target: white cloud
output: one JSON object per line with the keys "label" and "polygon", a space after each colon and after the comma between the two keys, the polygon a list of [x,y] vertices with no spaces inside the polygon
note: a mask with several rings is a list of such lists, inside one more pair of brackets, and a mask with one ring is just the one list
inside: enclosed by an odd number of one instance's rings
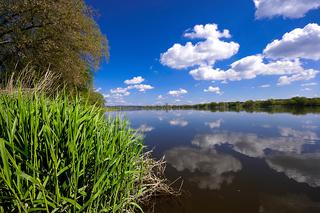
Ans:
{"label": "white cloud", "polygon": [[100,86],[99,88],[95,89],[95,92],[99,92],[103,90],[102,89]]}
{"label": "white cloud", "polygon": [[261,85],[260,88],[268,88],[272,85],[268,84],[263,84],[265,85]]}
{"label": "white cloud", "polygon": [[279,80],[279,85],[289,84],[294,81],[303,80],[308,80],[313,78],[317,75],[318,71],[311,69],[305,70],[302,66],[300,59],[290,60],[285,59],[274,61],[265,59],[263,55],[259,55],[254,55],[245,57],[231,64],[229,70],[222,70],[218,68],[216,69],[211,66],[202,66],[198,68],[192,70],[188,73],[196,80],[224,81],[237,81],[245,79],[253,79],[258,76],[275,75],[282,75]]}
{"label": "white cloud", "polygon": [[238,52],[240,44],[239,43],[222,41],[221,38],[230,38],[231,36],[228,30],[223,30],[223,32],[218,31],[218,26],[215,24],[208,24],[204,25],[198,25],[194,26],[193,30],[184,34],[184,37],[192,39],[204,39],[196,43],[188,42],[184,45],[176,43],[169,49],[165,53],[161,54],[160,62],[164,65],[176,69],[181,69],[191,67],[198,65],[213,65],[216,60],[220,60],[229,58]]}
{"label": "white cloud", "polygon": [[124,83],[127,84],[141,84],[145,79],[140,76],[136,76],[138,77],[134,77],[131,79],[125,80]]}
{"label": "white cloud", "polygon": [[110,94],[102,94],[105,99],[110,97]]}
{"label": "white cloud", "polygon": [[312,91],[312,89],[310,88],[305,88],[301,89],[301,91]]}
{"label": "white cloud", "polygon": [[[303,28],[297,28],[283,35],[282,39],[278,40],[275,40],[267,45],[263,52],[267,57],[276,59],[279,58],[293,59],[297,58],[301,58],[315,60],[320,60],[320,25],[313,23],[307,25]],[[318,2],[320,6],[320,1],[318,1]]]}
{"label": "white cloud", "polygon": [[145,92],[143,91],[154,89],[154,87],[150,85],[142,84],[138,84],[134,85],[131,85],[126,88],[131,89],[136,89],[141,92]]}
{"label": "white cloud", "polygon": [[116,104],[120,103],[121,104],[127,103],[122,99],[126,96],[128,96],[131,94],[130,91],[135,89],[139,91],[140,92],[146,92],[144,91],[149,90],[154,89],[154,87],[150,85],[142,84],[133,84],[132,80],[136,79],[135,80],[137,83],[139,79],[137,81],[136,78],[140,78],[138,77],[136,77],[128,81],[132,81],[130,83],[134,85],[130,85],[124,88],[123,87],[119,87],[112,89],[110,89],[110,94],[103,94],[104,96],[104,98],[106,98],[110,99],[109,102]]}
{"label": "white cloud", "polygon": [[216,80],[220,81],[231,80],[240,80],[237,73],[234,72],[236,71],[230,70],[226,70],[228,71],[221,70],[218,68],[216,69],[211,66],[202,66],[200,67],[192,70],[188,73],[196,80],[211,80],[216,81]]}
{"label": "white cloud", "polygon": [[178,97],[184,94],[187,94],[189,92],[186,90],[181,88],[178,90],[172,90],[167,93],[170,95],[176,97]]}
{"label": "white cloud", "polygon": [[[190,67],[193,69],[188,73],[196,80],[200,80],[221,81],[221,83],[226,83],[229,81],[238,81],[248,79],[253,79],[259,76],[280,76],[278,80],[278,85],[287,85],[296,81],[309,80],[315,78],[319,71],[314,69],[308,69],[304,68],[302,59],[307,59],[320,60],[320,26],[316,24],[309,24],[302,29],[298,28],[284,35],[281,40],[275,40],[266,46],[262,54],[258,54],[245,57],[232,63],[229,69],[224,70],[219,68],[214,67],[215,61],[229,58],[238,52],[239,44],[232,42],[226,42],[219,39],[224,38],[230,38],[230,34],[228,30],[220,32],[216,24],[208,24],[206,25],[196,25],[193,30],[184,34],[185,38],[196,39],[206,39],[195,44],[188,42],[186,45],[176,44],[165,53],[161,54],[161,63],[175,69],[181,69]],[[259,0],[260,4],[265,4],[263,0]],[[172,95],[177,96],[174,91],[172,91]],[[211,92],[208,88],[205,92]],[[265,84],[263,88],[268,87]],[[220,46],[216,51],[217,46]]]}
{"label": "white cloud", "polygon": [[221,91],[219,87],[217,87],[209,86],[208,89],[204,89],[204,92],[209,92],[219,94],[221,94]]}
{"label": "white cloud", "polygon": [[315,86],[319,84],[315,82],[309,82],[311,83],[307,83],[301,84],[302,87],[313,86]]}
{"label": "white cloud", "polygon": [[256,12],[255,14],[257,19],[266,18],[270,18],[276,16],[281,16],[289,18],[300,18],[304,16],[308,11],[320,8],[320,1],[318,0],[254,0],[254,3],[256,8]]}
{"label": "white cloud", "polygon": [[163,100],[165,98],[161,95],[158,95],[157,98],[159,100]]}
{"label": "white cloud", "polygon": [[119,87],[117,88],[109,90],[111,91],[109,92],[115,96],[126,96],[130,95],[130,92],[128,92],[128,88],[125,88]]}
{"label": "white cloud", "polygon": [[110,99],[108,101],[108,105],[120,105],[127,104],[127,102],[121,97],[110,97]]}
{"label": "white cloud", "polygon": [[295,81],[308,80],[315,78],[319,71],[311,69],[307,69],[309,70],[304,70],[303,72],[295,74],[291,76],[281,76],[278,81],[278,85],[286,85],[290,84]]}
{"label": "white cloud", "polygon": [[129,90],[136,89],[141,92],[145,92],[143,91],[154,89],[154,87],[150,85],[142,84],[137,84],[135,85],[131,85],[125,88],[120,87],[113,89],[110,90],[110,93],[115,95],[122,96],[120,95],[125,96],[131,95],[130,94]]}

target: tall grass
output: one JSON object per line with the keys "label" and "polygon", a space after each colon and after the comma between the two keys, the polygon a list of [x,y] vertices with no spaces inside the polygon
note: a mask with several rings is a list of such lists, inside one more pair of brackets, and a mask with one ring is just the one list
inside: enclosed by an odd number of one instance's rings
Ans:
{"label": "tall grass", "polygon": [[56,94],[59,89],[61,90],[60,86],[61,86],[60,76],[50,71],[50,65],[47,70],[43,75],[39,75],[33,67],[28,65],[20,71],[15,70],[9,73],[5,73],[5,76],[0,75],[1,79],[0,80],[0,93],[12,93],[17,92],[18,89],[22,89],[24,93],[33,93],[35,92],[50,95]]}
{"label": "tall grass", "polygon": [[144,193],[145,188],[140,184],[147,167],[143,159],[143,145],[141,139],[137,137],[134,131],[128,127],[127,122],[119,119],[106,118],[103,111],[98,108],[83,104],[77,99],[70,102],[64,95],[49,99],[41,95],[33,94],[26,96],[19,92],[14,95],[0,94],[0,212],[133,212],[140,208],[137,202],[140,195]]}

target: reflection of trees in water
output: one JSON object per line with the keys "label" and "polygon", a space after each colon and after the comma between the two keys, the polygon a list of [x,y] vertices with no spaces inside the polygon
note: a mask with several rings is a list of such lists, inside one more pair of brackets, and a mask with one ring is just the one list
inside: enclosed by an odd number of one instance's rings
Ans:
{"label": "reflection of trees in water", "polygon": [[232,173],[240,171],[242,167],[241,162],[235,158],[229,155],[217,153],[215,150],[207,151],[202,149],[198,149],[186,147],[178,147],[170,150],[166,152],[166,161],[176,169],[179,171],[187,170],[192,173],[190,178],[188,180],[192,182],[196,182],[199,188],[219,189],[223,183],[230,184],[233,179]]}
{"label": "reflection of trees in water", "polygon": [[311,200],[305,195],[288,194],[283,196],[266,195],[262,195],[260,196],[260,200],[261,204],[259,208],[259,213],[319,213],[320,211],[320,203]]}

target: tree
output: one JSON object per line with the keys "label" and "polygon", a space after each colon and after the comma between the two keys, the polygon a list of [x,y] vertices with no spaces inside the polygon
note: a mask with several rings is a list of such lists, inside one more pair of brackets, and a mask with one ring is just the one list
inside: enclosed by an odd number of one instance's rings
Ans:
{"label": "tree", "polygon": [[14,70],[18,71],[27,65],[32,66],[37,70],[37,75],[42,75],[48,68],[55,73],[59,74],[62,80],[69,87],[75,87],[79,88],[88,87],[92,79],[92,71],[98,68],[102,58],[109,56],[108,51],[108,43],[106,38],[101,32],[93,17],[94,15],[93,11],[85,4],[84,0],[0,0],[0,71],[2,82],[3,77]]}
{"label": "tree", "polygon": [[251,100],[247,100],[249,101],[245,101],[243,104],[243,107],[247,109],[254,109],[255,105],[255,102]]}

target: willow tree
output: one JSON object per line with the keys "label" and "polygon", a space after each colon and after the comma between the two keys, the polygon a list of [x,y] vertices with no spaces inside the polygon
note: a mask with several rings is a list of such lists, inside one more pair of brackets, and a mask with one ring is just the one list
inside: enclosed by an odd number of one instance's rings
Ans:
{"label": "willow tree", "polygon": [[101,32],[99,27],[93,17],[94,13],[86,4],[83,0],[0,0],[0,71],[2,76],[14,70],[20,70],[27,65],[34,67],[38,75],[42,75],[48,68],[53,72],[59,73],[62,80],[70,86],[83,87],[88,85],[92,79],[92,71],[98,68],[101,59],[108,56],[108,46],[106,37]]}

